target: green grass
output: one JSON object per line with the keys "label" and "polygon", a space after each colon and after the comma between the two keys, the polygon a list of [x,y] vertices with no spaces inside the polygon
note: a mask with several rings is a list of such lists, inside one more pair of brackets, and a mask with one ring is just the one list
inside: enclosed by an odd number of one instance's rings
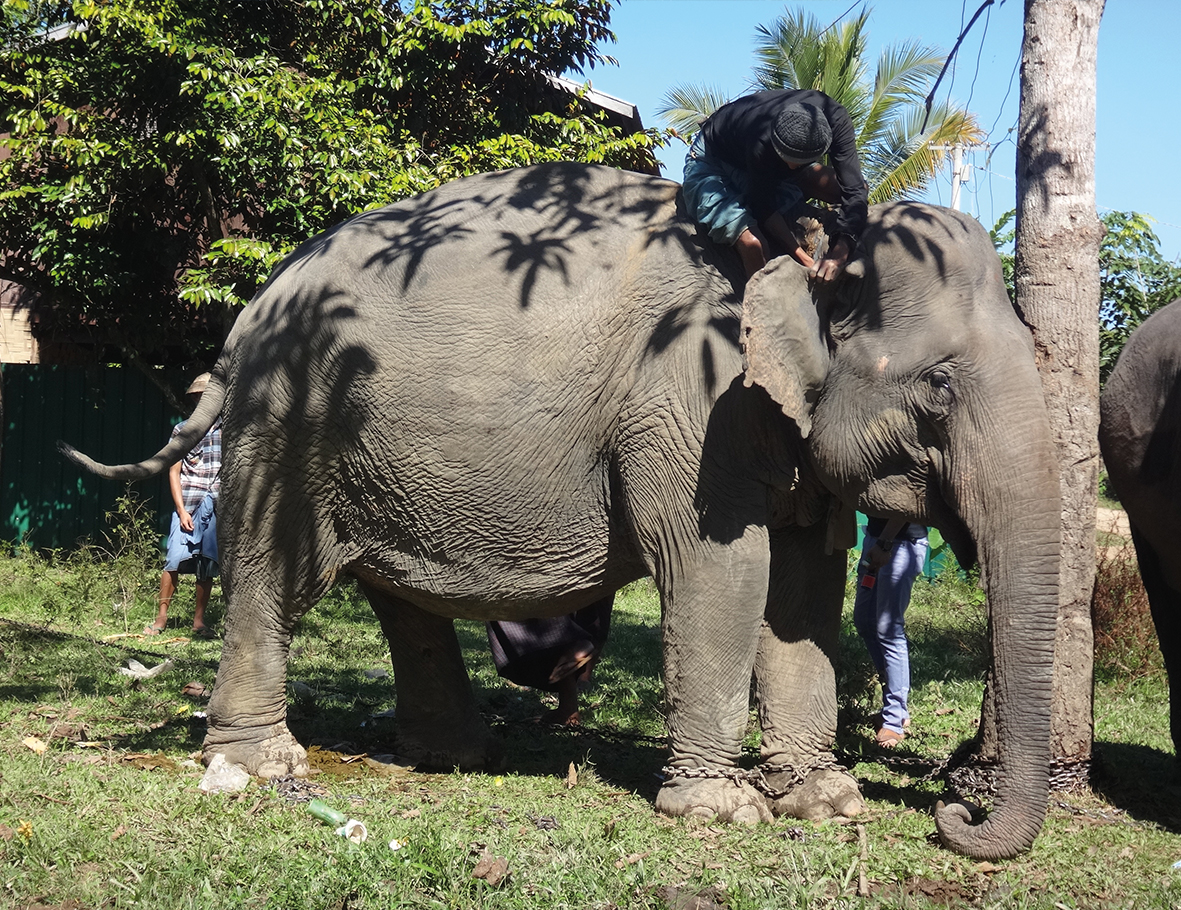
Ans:
{"label": "green grass", "polygon": [[[1096,752],[1104,770],[1093,791],[1052,795],[1046,826],[1030,854],[998,865],[977,864],[938,847],[930,812],[944,788],[922,776],[974,731],[981,697],[986,627],[978,590],[952,578],[918,584],[908,617],[913,662],[912,733],[895,755],[875,750],[870,722],[879,698],[870,665],[846,611],[838,673],[840,716],[837,750],[861,782],[870,807],[862,819],[868,853],[862,861],[858,824],[788,822],[748,829],[659,817],[652,806],[664,757],[658,602],[650,582],[634,584],[618,598],[608,649],[584,702],[587,724],[581,731],[553,731],[532,723],[553,698],[507,684],[494,673],[481,623],[458,623],[478,702],[506,745],[505,769],[500,775],[379,773],[360,757],[390,751],[389,719],[378,716],[394,706],[393,678],[385,675],[389,656],[369,610],[352,585],[342,584],[299,624],[290,660],[290,727],[311,752],[324,800],[368,825],[370,840],[353,846],[273,788],[258,782],[242,794],[205,796],[198,792],[203,700],[181,694],[186,682],[213,685],[221,643],[187,640],[193,585],[186,579],[171,611],[171,634],[155,640],[129,636],[153,618],[157,569],[144,555],[109,558],[96,551],[43,558],[21,550],[0,559],[0,907],[303,908],[667,908],[696,893],[725,908],[834,907],[1170,907],[1180,904],[1181,804],[1172,783],[1166,688],[1158,665],[1130,677],[1106,673],[1096,687]],[[496,888],[471,874],[484,851],[506,859],[510,877]],[[115,672],[132,657],[151,667],[167,656],[176,668],[142,683]],[[220,592],[215,589],[210,621],[221,619]],[[753,755],[758,733],[753,720],[747,744]],[[870,894],[857,895],[862,872]]]}

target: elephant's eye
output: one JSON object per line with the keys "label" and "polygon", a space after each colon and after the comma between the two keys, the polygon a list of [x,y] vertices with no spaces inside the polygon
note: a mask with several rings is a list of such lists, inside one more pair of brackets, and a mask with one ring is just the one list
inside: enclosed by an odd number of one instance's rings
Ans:
{"label": "elephant's eye", "polygon": [[955,397],[952,386],[950,373],[944,369],[936,368],[927,375],[927,380],[930,386],[933,402],[938,402],[941,408],[950,406]]}

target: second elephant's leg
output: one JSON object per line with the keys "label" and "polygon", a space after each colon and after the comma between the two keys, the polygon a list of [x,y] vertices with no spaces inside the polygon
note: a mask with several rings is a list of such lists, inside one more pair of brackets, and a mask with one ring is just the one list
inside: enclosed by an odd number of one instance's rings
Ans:
{"label": "second elephant's leg", "polygon": [[500,760],[500,748],[478,712],[452,620],[423,610],[406,601],[391,596],[366,584],[361,585],[378,618],[391,650],[397,700],[395,718],[399,753],[419,765],[443,769],[483,770],[495,767]]}
{"label": "second elephant's leg", "polygon": [[1169,682],[1170,696],[1170,729],[1177,761],[1181,764],[1181,593],[1170,587],[1161,568],[1160,557],[1156,550],[1134,526],[1132,535],[1142,578],[1149,600],[1152,617]]}
{"label": "second elephant's leg", "polygon": [[[831,750],[836,735],[837,709],[834,663],[839,639],[840,614],[846,577],[846,550],[826,555],[824,527],[779,529],[771,534],[770,586],[755,666],[756,687],[762,731],[762,760],[768,768],[768,780],[775,789],[790,791],[773,799],[772,810],[777,814],[816,819],[839,815],[851,816],[865,808],[855,780],[844,771],[834,768]],[[792,787],[801,775],[806,778],[802,784]]]}

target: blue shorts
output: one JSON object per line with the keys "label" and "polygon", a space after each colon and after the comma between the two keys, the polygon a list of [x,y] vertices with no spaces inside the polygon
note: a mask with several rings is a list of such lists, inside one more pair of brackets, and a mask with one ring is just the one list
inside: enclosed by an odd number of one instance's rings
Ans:
{"label": "blue shorts", "polygon": [[[751,183],[746,173],[708,155],[704,141],[699,134],[686,158],[683,181],[683,195],[688,215],[707,229],[710,239],[722,245],[733,245],[744,230],[755,227],[758,221],[748,208],[746,197]],[[773,209],[785,214],[804,198],[803,191],[791,181],[783,181],[776,188]]]}
{"label": "blue shorts", "polygon": [[193,515],[194,530],[188,533],[181,529],[179,515],[173,512],[166,552],[165,572],[181,572],[185,574],[195,574],[199,580],[216,577],[218,573],[218,551],[216,537],[216,518],[215,499],[208,493]]}

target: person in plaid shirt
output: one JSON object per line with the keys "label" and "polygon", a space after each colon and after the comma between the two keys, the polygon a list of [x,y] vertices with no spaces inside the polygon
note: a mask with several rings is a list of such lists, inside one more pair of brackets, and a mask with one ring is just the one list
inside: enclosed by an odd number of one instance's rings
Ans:
{"label": "person in plaid shirt", "polygon": [[[218,555],[216,539],[216,502],[220,487],[221,449],[221,420],[220,416],[202,440],[169,470],[170,488],[175,507],[168,539],[166,560],[160,583],[157,617],[144,630],[144,635],[157,635],[166,630],[168,609],[181,573],[196,575],[196,602],[193,621],[194,637],[211,638],[213,633],[204,625],[204,614],[212,591],[213,579],[218,575]],[[186,391],[195,406],[208,384],[210,373],[203,373],[195,379]],[[183,422],[173,429],[173,437],[183,428]]]}

